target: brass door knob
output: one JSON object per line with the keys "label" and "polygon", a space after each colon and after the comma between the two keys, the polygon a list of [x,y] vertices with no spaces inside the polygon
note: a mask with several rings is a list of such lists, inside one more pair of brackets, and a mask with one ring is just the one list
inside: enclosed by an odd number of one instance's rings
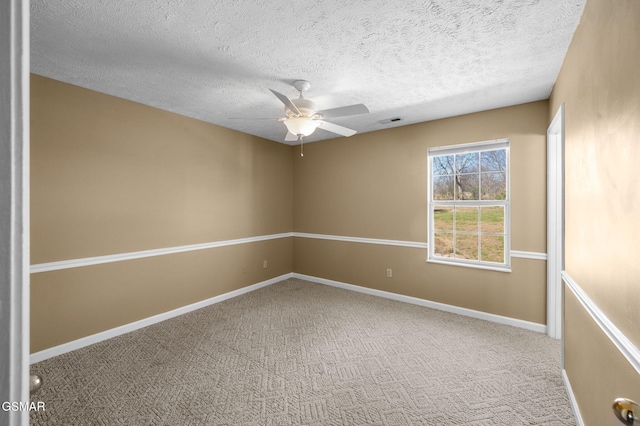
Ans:
{"label": "brass door knob", "polygon": [[640,425],[640,406],[635,402],[631,400],[624,398],[619,398],[614,401],[612,408],[616,416],[620,422],[626,425],[632,426],[633,425]]}

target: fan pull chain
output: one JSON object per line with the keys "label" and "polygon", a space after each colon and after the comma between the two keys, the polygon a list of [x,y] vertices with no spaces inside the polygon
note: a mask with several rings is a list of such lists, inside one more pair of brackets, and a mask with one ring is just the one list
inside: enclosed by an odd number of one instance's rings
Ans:
{"label": "fan pull chain", "polygon": [[301,152],[300,156],[302,157],[304,156],[303,149],[304,144],[303,140],[303,136],[301,135],[299,135],[299,139],[301,146]]}

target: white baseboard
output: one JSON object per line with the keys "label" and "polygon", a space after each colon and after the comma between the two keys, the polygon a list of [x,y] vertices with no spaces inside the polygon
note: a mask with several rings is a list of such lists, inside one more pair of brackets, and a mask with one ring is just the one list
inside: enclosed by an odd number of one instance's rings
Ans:
{"label": "white baseboard", "polygon": [[574,394],[567,374],[565,368],[562,371],[562,376],[565,387],[575,416],[576,422],[578,426],[584,426],[584,422],[581,416],[581,414]]}
{"label": "white baseboard", "polygon": [[166,312],[131,323],[95,334],[34,353],[30,355],[30,364],[32,364],[100,342],[121,335],[191,312],[250,292],[293,277],[293,273],[289,273],[258,283],[236,290]]}
{"label": "white baseboard", "polygon": [[208,299],[118,327],[37,352],[30,355],[30,363],[32,364],[115,337],[197,310],[267,286],[291,278],[297,278],[313,282],[332,286],[363,293],[427,307],[475,318],[526,329],[546,334],[546,326],[544,325],[469,309],[426,300],[404,295],[383,291],[297,273],[289,273]]}
{"label": "white baseboard", "polygon": [[293,277],[313,282],[332,286],[376,296],[413,304],[457,314],[483,320],[530,330],[542,333],[546,333],[546,325],[498,315],[427,300],[399,294],[359,286],[297,273],[293,273]]}

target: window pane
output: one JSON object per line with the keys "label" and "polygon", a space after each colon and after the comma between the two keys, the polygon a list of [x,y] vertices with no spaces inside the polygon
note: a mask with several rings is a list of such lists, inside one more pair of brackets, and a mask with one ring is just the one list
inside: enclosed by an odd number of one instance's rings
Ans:
{"label": "window pane", "polygon": [[481,171],[506,171],[506,150],[502,149],[501,150],[487,151],[481,152]]}
{"label": "window pane", "polygon": [[456,207],[455,212],[456,227],[456,231],[461,231],[478,233],[478,207]]}
{"label": "window pane", "polygon": [[487,207],[480,207],[480,232],[485,233],[503,234],[505,232],[504,223],[504,206],[491,206]]}
{"label": "window pane", "polygon": [[480,260],[490,262],[505,263],[504,254],[504,236],[481,235],[481,253]]}
{"label": "window pane", "polygon": [[469,234],[456,234],[455,245],[456,251],[455,258],[475,260],[478,260],[478,234],[467,235]]}
{"label": "window pane", "polygon": [[460,175],[456,176],[456,200],[479,200],[479,174],[470,174],[468,175]]}
{"label": "window pane", "polygon": [[481,173],[481,179],[482,193],[481,195],[483,200],[506,200],[506,173],[502,172],[492,172],[490,173]]}
{"label": "window pane", "polygon": [[465,154],[459,154],[455,156],[455,166],[457,174],[478,172],[479,170],[478,164],[479,160],[479,155],[478,151],[473,153]]}
{"label": "window pane", "polygon": [[454,180],[453,176],[434,176],[433,181],[433,200],[454,200]]}
{"label": "window pane", "polygon": [[434,206],[434,211],[433,215],[434,219],[434,230],[449,231],[453,231],[453,207],[447,206]]}
{"label": "window pane", "polygon": [[431,171],[428,184],[431,192],[427,194],[430,211],[429,236],[430,259],[460,265],[507,269],[509,265],[509,226],[507,222],[509,209],[509,151],[507,138],[489,142],[428,149],[428,164]]}
{"label": "window pane", "polygon": [[437,232],[434,235],[434,256],[443,257],[453,257],[453,233]]}
{"label": "window pane", "polygon": [[446,156],[439,156],[433,158],[433,175],[454,175],[454,155],[448,155]]}

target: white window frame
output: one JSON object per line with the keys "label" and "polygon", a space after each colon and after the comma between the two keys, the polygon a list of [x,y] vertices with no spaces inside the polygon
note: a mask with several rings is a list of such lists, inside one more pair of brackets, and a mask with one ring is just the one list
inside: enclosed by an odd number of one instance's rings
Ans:
{"label": "white window frame", "polygon": [[[427,197],[428,219],[428,253],[427,262],[460,266],[506,272],[511,272],[510,259],[511,222],[510,217],[510,149],[509,138],[495,140],[439,147],[429,148],[427,152],[427,169],[428,191]],[[504,263],[435,256],[434,251],[434,204],[444,206],[498,206],[504,206]],[[506,149],[506,200],[433,200],[433,158],[440,156],[498,150],[499,149]]]}

